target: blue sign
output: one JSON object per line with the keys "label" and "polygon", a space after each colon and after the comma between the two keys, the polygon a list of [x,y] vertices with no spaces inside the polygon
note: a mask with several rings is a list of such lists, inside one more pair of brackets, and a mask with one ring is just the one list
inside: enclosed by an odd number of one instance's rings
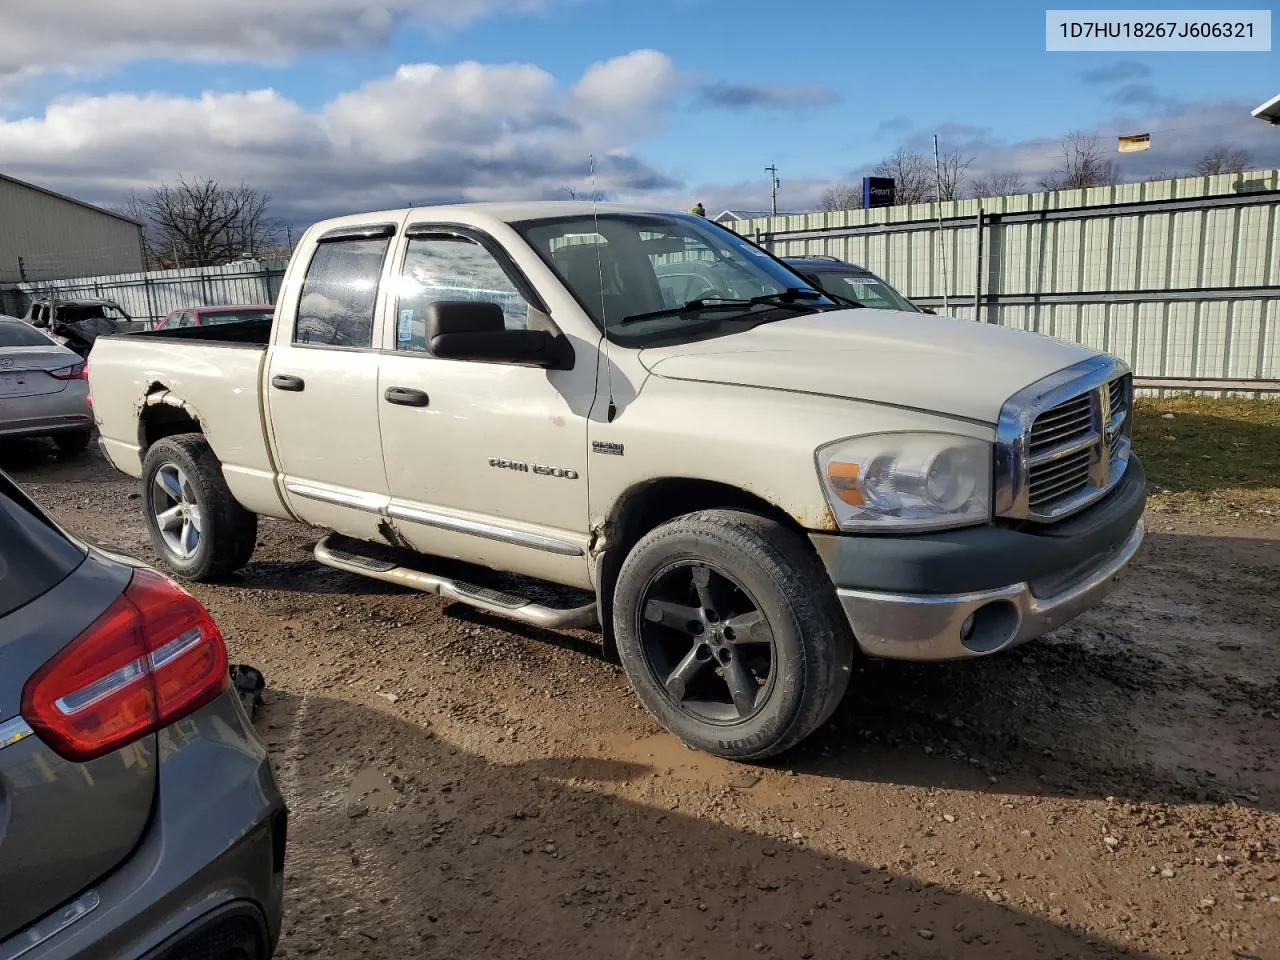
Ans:
{"label": "blue sign", "polygon": [[894,178],[878,177],[864,177],[863,184],[863,209],[891,206],[895,204],[895,182]]}

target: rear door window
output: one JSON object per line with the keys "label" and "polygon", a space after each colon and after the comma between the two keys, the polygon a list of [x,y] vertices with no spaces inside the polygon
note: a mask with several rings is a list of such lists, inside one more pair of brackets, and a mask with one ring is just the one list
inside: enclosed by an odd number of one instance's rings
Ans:
{"label": "rear door window", "polygon": [[85,559],[83,551],[45,519],[31,501],[4,475],[0,473],[0,618],[37,598],[59,583]]}
{"label": "rear door window", "polygon": [[379,281],[390,238],[327,241],[318,246],[308,268],[300,298],[293,340],[294,344],[364,348],[371,348],[374,312],[377,300]]}

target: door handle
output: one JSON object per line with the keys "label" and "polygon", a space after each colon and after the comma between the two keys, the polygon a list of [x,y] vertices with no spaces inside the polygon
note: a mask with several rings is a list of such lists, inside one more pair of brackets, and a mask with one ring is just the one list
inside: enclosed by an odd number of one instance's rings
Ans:
{"label": "door handle", "polygon": [[290,392],[302,392],[305,388],[305,382],[302,378],[291,375],[276,375],[272,377],[271,383],[274,388]]}
{"label": "door handle", "polygon": [[393,403],[400,407],[426,407],[432,400],[421,390],[416,390],[410,387],[387,387],[387,393],[383,394],[388,403]]}
{"label": "door handle", "polygon": [[423,391],[415,389],[402,387],[390,387],[385,391],[384,396],[387,402],[398,405],[414,407],[425,407],[429,405],[429,395]]}

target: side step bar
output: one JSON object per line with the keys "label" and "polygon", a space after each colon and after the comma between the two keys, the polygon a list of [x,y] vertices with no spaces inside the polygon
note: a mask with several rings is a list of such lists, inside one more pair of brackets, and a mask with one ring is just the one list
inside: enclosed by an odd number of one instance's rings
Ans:
{"label": "side step bar", "polygon": [[[373,556],[369,556],[344,549],[334,543],[335,536],[331,535],[320,541],[313,550],[316,560],[329,567],[441,596],[448,600],[465,604],[487,612],[546,629],[589,629],[599,625],[595,603],[575,608],[558,608],[541,605],[520,596],[419,570]],[[351,543],[343,538],[342,543]]]}

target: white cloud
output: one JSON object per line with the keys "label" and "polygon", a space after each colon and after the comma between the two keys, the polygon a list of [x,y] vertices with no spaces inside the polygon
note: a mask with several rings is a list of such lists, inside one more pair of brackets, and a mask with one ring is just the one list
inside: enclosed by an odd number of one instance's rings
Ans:
{"label": "white cloud", "polygon": [[297,223],[331,214],[437,200],[564,197],[568,186],[582,191],[587,180],[587,155],[596,156],[599,189],[614,194],[636,194],[674,186],[672,181],[628,152],[640,130],[658,126],[675,71],[666,56],[644,51],[592,66],[577,84],[566,89],[547,72],[533,65],[413,64],[340,95],[321,108],[311,111],[271,90],[183,97],[164,94],[116,94],[55,100],[41,116],[0,122],[0,151],[8,173],[93,202],[118,204],[127,194],[181,176],[212,176],[228,182],[247,181],[273,196],[273,214]]}
{"label": "white cloud", "polygon": [[677,86],[686,79],[664,53],[650,49],[643,49],[616,58],[591,65],[573,89],[573,97],[583,109],[591,114],[616,116],[620,114],[651,113],[664,107]]}
{"label": "white cloud", "polygon": [[223,60],[280,63],[309,50],[383,45],[398,25],[406,22],[441,28],[458,27],[484,17],[505,13],[525,13],[541,9],[555,0],[4,0],[3,42],[0,46],[0,79],[66,69],[90,72],[143,56],[179,60]]}

